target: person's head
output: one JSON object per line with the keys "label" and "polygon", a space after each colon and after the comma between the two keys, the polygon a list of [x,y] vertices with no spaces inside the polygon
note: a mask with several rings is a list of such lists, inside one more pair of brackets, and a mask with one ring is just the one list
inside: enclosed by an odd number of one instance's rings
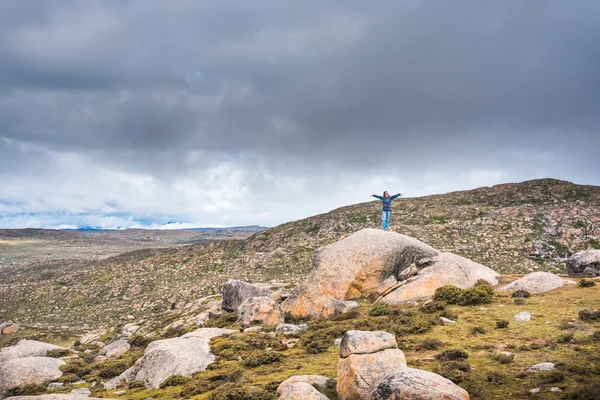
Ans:
{"label": "person's head", "polygon": [[389,198],[390,196],[388,192],[386,190],[385,192],[384,190],[383,195],[385,198]]}

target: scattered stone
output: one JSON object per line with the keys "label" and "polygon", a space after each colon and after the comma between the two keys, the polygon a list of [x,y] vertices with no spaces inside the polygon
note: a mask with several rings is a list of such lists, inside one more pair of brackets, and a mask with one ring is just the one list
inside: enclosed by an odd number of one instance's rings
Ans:
{"label": "scattered stone", "polygon": [[334,341],[333,346],[338,347],[340,347],[341,346],[342,338],[336,338]]}
{"label": "scattered stone", "polygon": [[583,251],[573,254],[567,261],[567,269],[569,277],[596,277],[600,276],[600,250],[592,250]]}
{"label": "scattered stone", "polygon": [[531,313],[529,312],[520,312],[513,316],[513,319],[518,322],[527,322],[531,320]]}
{"label": "scattered stone", "polygon": [[17,324],[12,324],[7,326],[6,326],[2,329],[1,334],[4,335],[8,335],[16,333],[18,330],[19,332],[20,326]]}
{"label": "scattered stone", "polygon": [[272,325],[277,325],[284,322],[284,315],[279,304],[268,297],[264,296],[260,297],[253,297],[245,300],[238,308],[236,314],[240,320],[241,327],[246,327],[253,324]]}
{"label": "scattered stone", "polygon": [[578,283],[576,281],[565,279],[564,281],[566,285],[577,285]]}
{"label": "scattered stone", "polygon": [[104,383],[103,384],[104,389],[107,390],[113,390],[120,386],[121,382],[121,378],[119,377],[115,377]]}
{"label": "scattered stone", "polygon": [[60,378],[63,375],[59,368],[66,363],[62,360],[48,357],[26,357],[24,358],[10,359],[0,363],[0,399],[5,390],[12,387],[21,386],[32,384],[40,384]]}
{"label": "scattered stone", "polygon": [[48,384],[47,388],[50,390],[52,390],[56,389],[61,388],[64,384],[60,382],[52,382]]}
{"label": "scattered stone", "polygon": [[128,351],[130,350],[131,346],[127,340],[118,340],[104,347],[99,351],[99,355],[108,358],[118,358],[124,355]]}
{"label": "scattered stone", "polygon": [[346,332],[342,339],[340,349],[340,357],[345,358],[353,354],[368,354],[375,353],[382,350],[389,349],[398,349],[398,347],[395,336],[387,332],[379,331],[358,331],[352,330]]}
{"label": "scattered stone", "polygon": [[548,272],[533,272],[517,280],[510,283],[500,290],[507,291],[525,290],[530,293],[535,294],[543,293],[560,288],[566,284],[563,279],[556,275]]}
{"label": "scattered stone", "polygon": [[270,297],[273,300],[277,302],[281,302],[289,297],[290,293],[286,288],[281,287],[271,294]]}
{"label": "scattered stone", "polygon": [[87,388],[79,388],[71,391],[72,394],[77,395],[84,397],[89,397],[91,394],[91,390]]}
{"label": "scattered stone", "polygon": [[246,328],[242,331],[245,333],[254,333],[261,332],[264,330],[262,326],[255,326],[247,328]]}
{"label": "scattered stone", "polygon": [[98,398],[94,398],[75,393],[76,394],[70,393],[66,394],[47,394],[36,396],[24,396],[10,397],[4,400],[115,400],[113,399],[104,398],[102,399]]}
{"label": "scattered stone", "polygon": [[221,317],[221,313],[214,312],[210,311],[208,314],[208,319],[211,320],[215,320]]}
{"label": "scattered stone", "polygon": [[79,342],[83,345],[93,345],[97,343],[100,339],[102,335],[106,334],[106,330],[102,329],[101,330],[97,330],[90,332],[87,333],[79,338]]}
{"label": "scattered stone", "polygon": [[552,392],[562,392],[562,389],[561,389],[557,387],[553,387],[549,390]]}
{"label": "scattered stone", "polygon": [[445,323],[456,324],[457,322],[453,320],[449,319],[445,317],[440,317],[440,320]]}
{"label": "scattered stone", "polygon": [[271,290],[264,288],[242,281],[230,279],[224,285],[222,290],[223,298],[221,306],[223,310],[231,312],[236,312],[238,308],[244,301],[253,297],[258,297],[269,296],[272,294]]}
{"label": "scattered stone", "polygon": [[281,393],[279,399],[282,400],[328,400],[328,398],[313,387],[309,384],[304,382],[298,382],[293,384],[287,385]]}
{"label": "scattered stone", "polygon": [[140,326],[136,324],[132,323],[129,323],[124,325],[121,331],[121,335],[125,338],[128,338],[132,336],[139,330]]}
{"label": "scattered stone", "polygon": [[310,385],[322,393],[335,388],[336,381],[320,375],[303,375],[299,376],[293,376],[287,379],[280,384],[277,390],[277,395],[280,396],[292,385],[302,382]]}
{"label": "scattered stone", "polygon": [[94,361],[104,361],[108,359],[108,357],[101,355],[99,355],[94,358]]}
{"label": "scattered stone", "polygon": [[[338,373],[337,392],[341,400],[360,399],[368,399],[370,393],[378,384],[382,376],[391,370],[406,367],[406,360],[403,352],[397,348],[388,348],[393,345],[390,337],[379,332],[348,331],[344,335],[340,349],[341,358],[338,363]],[[375,352],[369,353],[364,353],[370,349]],[[359,339],[363,339],[366,343],[360,343]]]}
{"label": "scattered stone", "polygon": [[530,393],[535,394],[535,393],[539,393],[541,390],[541,388],[534,388],[530,390]]}
{"label": "scattered stone", "polygon": [[69,350],[63,347],[45,343],[40,341],[23,339],[13,346],[0,349],[0,363],[7,360],[28,357],[45,357],[50,350]]}
{"label": "scattered stone", "polygon": [[543,362],[545,363],[540,363],[532,366],[527,369],[528,372],[533,372],[550,371],[554,370],[555,366],[555,364],[550,362]]}
{"label": "scattered stone", "polygon": [[297,325],[282,323],[284,324],[279,324],[276,328],[276,333],[281,333],[285,335],[297,335],[304,331],[305,331],[310,327],[306,324]]}
{"label": "scattered stone", "polygon": [[359,304],[355,301],[349,301],[331,300],[326,305],[329,310],[331,310],[331,316],[333,316],[349,312],[351,310],[359,307]]}
{"label": "scattered stone", "polygon": [[429,399],[434,400],[438,399],[451,400],[469,400],[470,396],[466,391],[447,379],[437,374],[427,371],[410,368],[399,368],[386,373],[371,394],[370,400],[382,400],[403,399],[410,400]]}

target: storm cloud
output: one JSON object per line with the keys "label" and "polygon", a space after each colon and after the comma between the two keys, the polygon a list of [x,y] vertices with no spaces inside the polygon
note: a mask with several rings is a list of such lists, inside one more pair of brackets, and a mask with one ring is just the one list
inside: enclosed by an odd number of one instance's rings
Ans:
{"label": "storm cloud", "polygon": [[459,0],[451,2],[397,1],[231,1],[59,1],[9,0],[0,2],[0,227],[50,226],[145,226],[176,221],[172,226],[275,224],[366,199],[371,192],[399,191],[413,196],[542,177],[566,179],[577,183],[600,184],[600,4],[596,1],[500,1]]}

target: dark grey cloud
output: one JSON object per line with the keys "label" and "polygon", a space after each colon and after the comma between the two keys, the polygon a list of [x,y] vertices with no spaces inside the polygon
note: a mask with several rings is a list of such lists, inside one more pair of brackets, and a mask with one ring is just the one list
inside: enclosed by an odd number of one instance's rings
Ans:
{"label": "dark grey cloud", "polygon": [[57,160],[88,165],[118,173],[150,177],[166,184],[204,174],[216,165],[226,165],[243,172],[247,198],[260,199],[279,181],[297,182],[296,190],[308,190],[304,181],[313,182],[314,190],[337,191],[336,183],[351,175],[372,183],[383,171],[397,181],[415,184],[434,176],[421,192],[446,189],[447,176],[474,176],[472,184],[547,176],[598,184],[600,133],[600,3],[590,0],[566,2],[541,0],[489,2],[462,0],[447,2],[381,1],[374,4],[361,1],[176,1],[74,1],[11,0],[0,2],[0,141],[5,165],[23,165],[19,172],[0,172],[0,180],[26,176],[33,180],[56,175],[69,182],[69,167],[57,170]]}

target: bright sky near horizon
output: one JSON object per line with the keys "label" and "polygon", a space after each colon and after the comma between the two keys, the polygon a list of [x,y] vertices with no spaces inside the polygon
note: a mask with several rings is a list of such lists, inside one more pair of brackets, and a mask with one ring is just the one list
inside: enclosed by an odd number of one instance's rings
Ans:
{"label": "bright sky near horizon", "polygon": [[594,0],[553,1],[533,0],[422,2],[404,0],[360,1],[215,0],[166,2],[161,0],[4,0],[0,2],[0,228],[47,227],[148,227],[163,228],[279,224],[369,199],[368,195],[386,190],[416,196],[544,177],[563,179],[583,184],[600,184],[600,2]]}

